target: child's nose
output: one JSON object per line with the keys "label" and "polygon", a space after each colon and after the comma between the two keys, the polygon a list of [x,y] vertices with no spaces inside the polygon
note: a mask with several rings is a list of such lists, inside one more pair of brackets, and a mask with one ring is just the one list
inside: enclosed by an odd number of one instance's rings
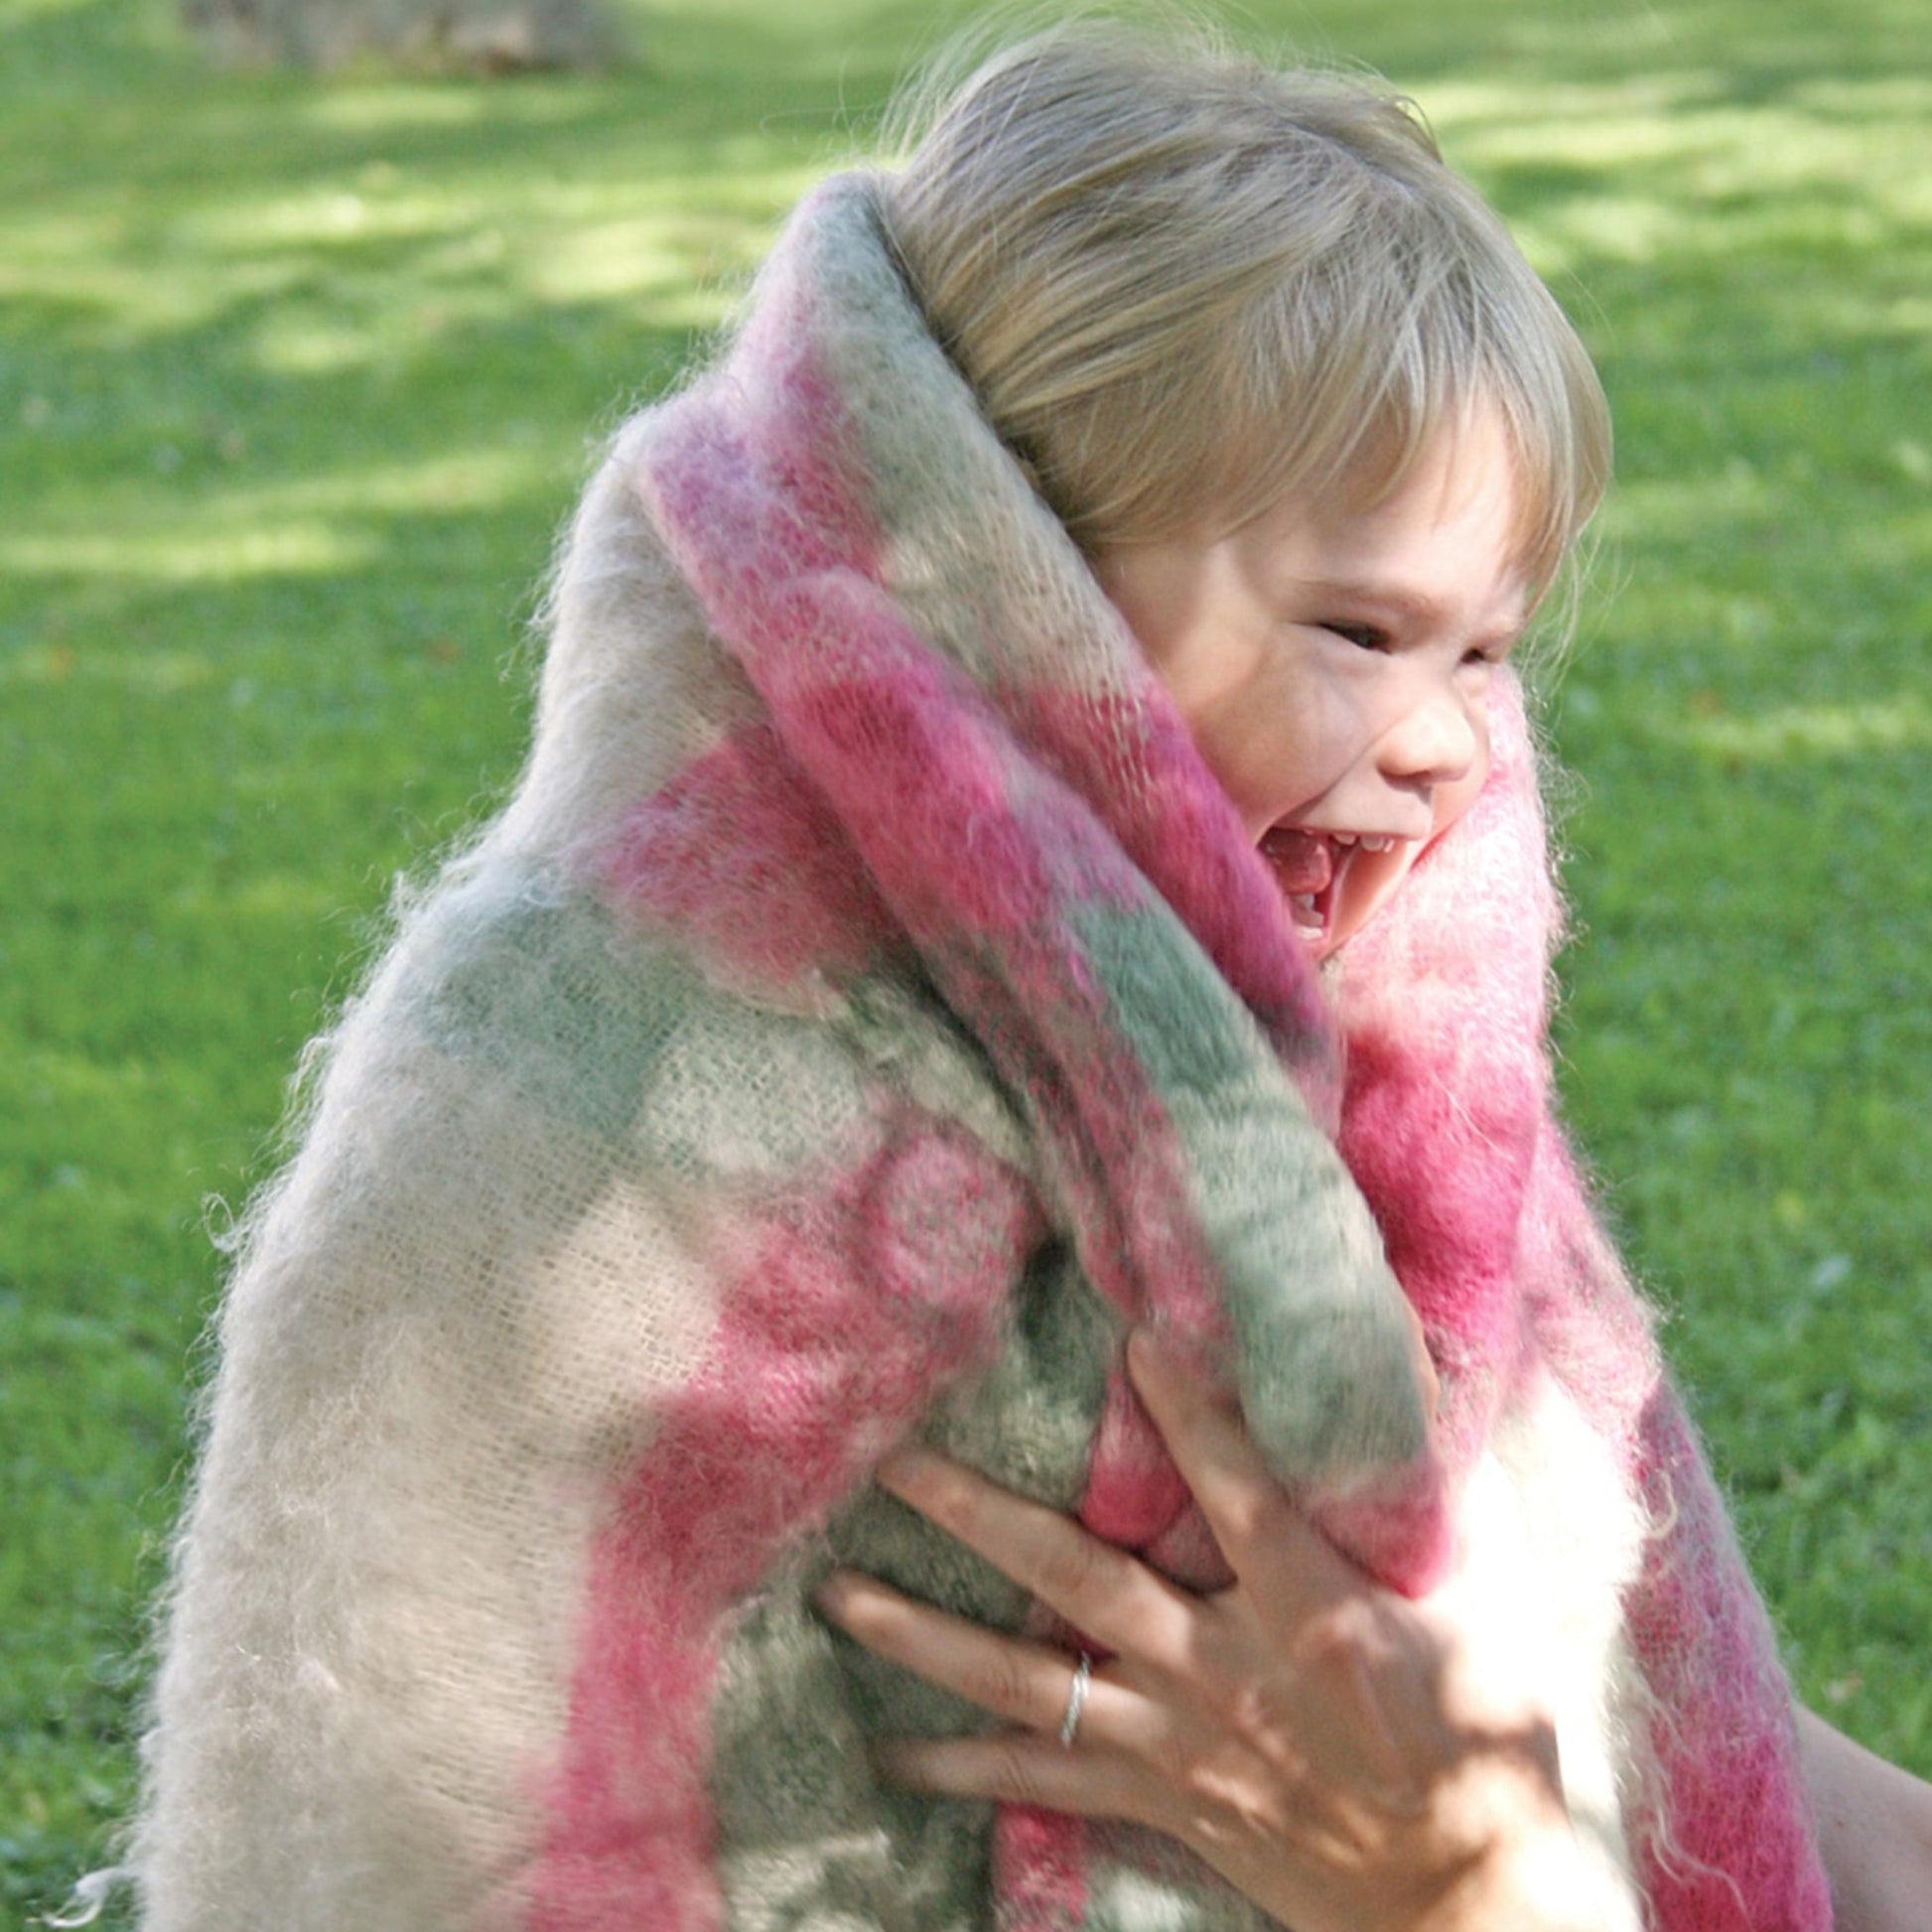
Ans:
{"label": "child's nose", "polygon": [[1456,674],[1444,675],[1426,673],[1395,730],[1384,743],[1385,765],[1391,776],[1405,782],[1439,785],[1455,783],[1469,773],[1480,751],[1480,736],[1469,698]]}

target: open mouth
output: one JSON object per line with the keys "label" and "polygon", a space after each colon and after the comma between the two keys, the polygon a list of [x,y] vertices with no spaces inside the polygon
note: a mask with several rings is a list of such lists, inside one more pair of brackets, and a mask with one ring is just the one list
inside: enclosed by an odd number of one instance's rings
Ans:
{"label": "open mouth", "polygon": [[1279,824],[1264,834],[1257,847],[1274,874],[1299,938],[1318,952],[1328,945],[1343,882],[1359,854],[1389,852],[1398,842],[1392,837],[1314,830]]}

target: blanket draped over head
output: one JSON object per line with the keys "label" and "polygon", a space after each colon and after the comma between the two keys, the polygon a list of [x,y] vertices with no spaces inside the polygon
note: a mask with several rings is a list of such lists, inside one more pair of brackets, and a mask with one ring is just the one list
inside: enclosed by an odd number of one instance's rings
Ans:
{"label": "blanket draped over head", "polygon": [[[298,1154],[244,1224],[196,1490],[179,1542],[132,1859],[150,1932],[622,1932],[1253,1927],[1261,1915],[1152,1833],[880,1790],[865,1740],[988,1722],[830,1633],[808,1598],[832,1560],[1008,1629],[1032,1614],[1016,1589],[868,1483],[893,1445],[932,1441],[1201,1586],[1218,1560],[1121,1371],[1126,1327],[1160,1323],[1223,1362],[1270,1462],[1331,1535],[1384,1579],[1414,1591],[1459,1565],[1558,1711],[1568,1793],[1615,1925],[1807,1932],[1829,1924],[1773,1643],[1636,1298],[1596,1226],[1552,1111],[1545,1001],[1558,920],[1529,737],[1507,687],[1488,788],[1318,982],[1273,881],[1088,570],[926,329],[888,240],[875,178],[828,183],[794,216],[719,365],[623,429],[585,498],[561,566],[532,757],[507,810],[402,913],[393,946],[319,1052]],[[1419,1394],[1407,1295],[1442,1379],[1433,1426]]]}

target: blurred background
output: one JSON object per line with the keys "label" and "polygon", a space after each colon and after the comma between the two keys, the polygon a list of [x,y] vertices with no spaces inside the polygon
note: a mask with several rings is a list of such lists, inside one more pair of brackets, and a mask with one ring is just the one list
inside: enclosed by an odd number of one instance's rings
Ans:
{"label": "blurred background", "polygon": [[[0,1926],[25,1925],[109,1849],[129,1792],[141,1649],[220,1269],[210,1234],[270,1168],[285,1086],[304,1041],[353,984],[393,885],[503,795],[518,763],[538,648],[529,631],[551,546],[602,437],[703,345],[787,207],[815,176],[865,148],[894,80],[976,11],[840,0],[376,0],[0,1]],[[1932,29],[1922,0],[1256,0],[1230,24],[1258,44],[1372,65],[1418,96],[1451,160],[1499,206],[1591,344],[1617,411],[1620,473],[1576,653],[1541,702],[1573,780],[1565,822],[1578,938],[1565,960],[1565,1101],[1629,1255],[1671,1315],[1666,1333],[1808,1701],[1873,1748],[1932,1773]]]}

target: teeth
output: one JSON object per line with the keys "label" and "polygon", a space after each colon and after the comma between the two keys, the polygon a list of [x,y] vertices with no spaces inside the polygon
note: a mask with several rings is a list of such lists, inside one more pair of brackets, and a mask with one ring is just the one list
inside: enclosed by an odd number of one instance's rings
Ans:
{"label": "teeth", "polygon": [[1362,850],[1373,853],[1382,853],[1393,849],[1401,842],[1393,835],[1360,834],[1350,831],[1323,831],[1316,835],[1336,848],[1353,848],[1359,846]]}

